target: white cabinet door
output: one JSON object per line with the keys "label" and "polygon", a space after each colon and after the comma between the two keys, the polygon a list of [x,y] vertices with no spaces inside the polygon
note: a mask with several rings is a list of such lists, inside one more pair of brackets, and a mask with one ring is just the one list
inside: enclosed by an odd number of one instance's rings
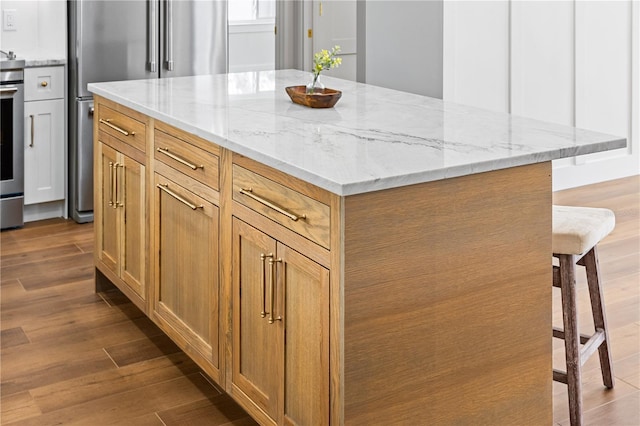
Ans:
{"label": "white cabinet door", "polygon": [[25,102],[24,112],[25,116],[25,153],[24,157],[25,165],[25,175],[24,180],[25,184],[24,199],[25,205],[47,202],[64,199],[65,195],[64,185],[65,169],[64,116],[64,98],[51,100]]}
{"label": "white cabinet door", "polygon": [[339,1],[315,0],[313,4],[313,50],[312,54],[323,49],[329,50],[336,45],[341,47],[342,65],[334,70],[322,72],[326,75],[356,81],[357,56],[356,35],[356,20],[357,16],[356,1]]}

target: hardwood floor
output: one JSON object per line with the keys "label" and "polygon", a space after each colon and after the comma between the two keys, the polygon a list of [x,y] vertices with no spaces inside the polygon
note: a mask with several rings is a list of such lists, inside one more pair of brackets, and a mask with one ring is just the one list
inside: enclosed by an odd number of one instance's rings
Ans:
{"label": "hardwood floor", "polygon": [[[184,425],[256,425],[243,410],[208,380],[195,364],[119,292],[94,294],[92,261],[93,229],[92,224],[78,225],[71,221],[52,220],[28,224],[21,230],[4,231],[0,234],[1,400],[1,425]],[[556,193],[553,200],[557,204],[608,207],[616,212],[617,228],[600,245],[600,263],[604,284],[604,294],[611,336],[616,387],[607,391],[602,385],[596,356],[587,362],[583,376],[584,416],[587,425],[640,425],[640,176],[629,178]],[[565,385],[554,383],[554,423],[569,424]],[[591,328],[585,279],[579,270],[580,320],[585,333]],[[561,340],[554,343],[554,365],[562,367],[564,354]],[[559,293],[554,293],[554,323],[561,324]]]}
{"label": "hardwood floor", "polygon": [[231,398],[208,381],[199,368],[129,301],[117,290],[102,294],[94,294],[93,241],[93,224],[78,225],[71,221],[52,220],[28,224],[22,229],[2,232],[0,281],[1,347],[0,421],[2,425],[182,425],[186,424],[239,426],[256,424]]}
{"label": "hardwood floor", "polygon": [[[604,299],[611,342],[616,387],[610,390],[603,387],[597,354],[591,357],[584,366],[583,381],[584,420],[586,424],[599,425],[640,425],[640,175],[629,178],[602,183],[555,193],[553,198],[554,204],[605,207],[613,210],[616,216],[616,226],[613,232],[599,244],[599,258],[604,290]],[[580,329],[584,333],[593,333],[593,322],[591,318],[588,292],[583,268],[578,268],[577,275],[579,304],[578,308]],[[554,420],[559,424],[568,425],[567,385],[554,383]],[[554,366],[564,369],[564,349],[562,340],[554,339]],[[554,289],[554,324],[562,327],[559,289]]]}

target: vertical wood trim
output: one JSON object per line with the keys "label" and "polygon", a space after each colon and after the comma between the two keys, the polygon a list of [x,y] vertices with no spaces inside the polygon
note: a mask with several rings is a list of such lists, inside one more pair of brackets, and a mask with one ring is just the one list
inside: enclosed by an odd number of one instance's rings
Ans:
{"label": "vertical wood trim", "polygon": [[145,201],[146,227],[145,250],[146,254],[145,261],[146,280],[145,284],[146,302],[146,311],[148,316],[152,317],[154,298],[156,294],[155,283],[155,273],[154,254],[150,251],[156,247],[155,242],[155,208],[154,197],[155,181],[154,176],[155,170],[155,166],[153,158],[154,154],[153,150],[155,133],[155,119],[147,117],[146,142],[146,166],[145,170],[146,176]]}
{"label": "vertical wood trim", "polygon": [[[101,224],[102,220],[102,208],[100,208],[102,195],[102,185],[97,186],[94,184],[93,202],[94,208],[94,265],[97,265],[100,259],[101,245],[99,236],[102,235],[102,228]],[[93,178],[94,182],[102,182],[102,177],[98,175],[101,168],[101,153],[98,147],[98,127],[97,122],[99,114],[100,105],[102,98],[96,95],[94,98],[93,133]]]}
{"label": "vertical wood trim", "polygon": [[233,289],[232,270],[233,257],[232,216],[232,154],[229,150],[222,148],[220,154],[220,195],[219,248],[220,267],[219,271],[220,277],[219,281],[220,289],[220,346],[220,365],[221,383],[229,393],[232,384],[233,350],[232,316],[233,308]]}
{"label": "vertical wood trim", "polygon": [[331,259],[329,304],[330,308],[329,317],[329,337],[330,357],[329,361],[330,381],[329,385],[330,395],[330,425],[344,425],[344,295],[344,231],[342,227],[344,223],[344,199],[332,194],[331,201],[331,219],[330,223],[331,237],[330,255]]}

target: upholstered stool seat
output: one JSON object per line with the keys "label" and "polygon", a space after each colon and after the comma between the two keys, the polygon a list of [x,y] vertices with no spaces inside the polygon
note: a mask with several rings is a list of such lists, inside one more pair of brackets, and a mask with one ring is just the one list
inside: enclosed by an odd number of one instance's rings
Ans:
{"label": "upholstered stool seat", "polygon": [[565,206],[553,206],[553,228],[552,247],[553,253],[581,255],[593,247],[613,230],[615,226],[615,218],[614,214],[611,210],[602,208],[592,208]]}
{"label": "upholstered stool seat", "polygon": [[[564,339],[566,358],[566,372],[554,369],[553,379],[568,385],[568,394],[571,425],[582,425],[582,415],[581,367],[591,355],[598,351],[604,386],[611,388],[615,385],[609,348],[609,337],[606,322],[596,245],[615,228],[615,217],[613,212],[607,209],[563,206],[553,206],[553,229],[552,246],[553,256],[558,259],[558,265],[553,267],[553,286],[561,288],[564,329],[553,328],[553,337]],[[575,266],[577,264],[585,267],[591,303],[595,332],[591,335],[580,334],[577,321]]]}

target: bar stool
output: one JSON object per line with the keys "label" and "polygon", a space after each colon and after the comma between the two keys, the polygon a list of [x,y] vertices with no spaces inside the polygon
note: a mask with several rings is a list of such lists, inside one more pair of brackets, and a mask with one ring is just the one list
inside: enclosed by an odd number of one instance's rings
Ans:
{"label": "bar stool", "polygon": [[[566,372],[553,369],[553,380],[567,384],[571,425],[582,425],[582,407],[581,368],[590,356],[598,351],[604,387],[611,388],[615,386],[610,351],[609,338],[603,301],[596,245],[615,228],[615,214],[609,209],[562,206],[553,206],[553,231],[552,244],[553,256],[558,259],[559,266],[553,266],[553,286],[561,288],[564,330],[553,327],[553,337],[564,339],[566,358]],[[593,335],[580,334],[577,322],[575,264],[585,267],[595,330]]]}

